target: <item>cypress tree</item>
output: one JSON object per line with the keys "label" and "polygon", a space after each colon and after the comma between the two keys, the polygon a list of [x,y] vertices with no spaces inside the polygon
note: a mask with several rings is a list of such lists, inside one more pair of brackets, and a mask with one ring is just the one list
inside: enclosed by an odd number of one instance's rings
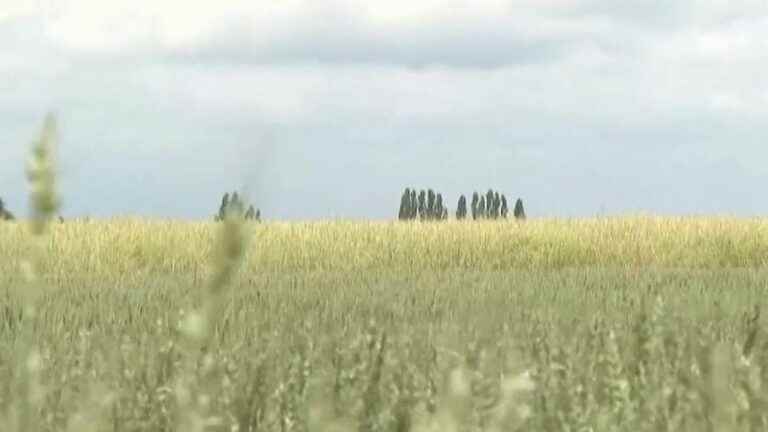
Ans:
{"label": "cypress tree", "polygon": [[458,220],[462,220],[466,218],[467,214],[467,206],[466,197],[463,195],[461,195],[458,201],[457,209],[456,214],[456,219]]}
{"label": "cypress tree", "polygon": [[500,213],[502,218],[507,218],[508,214],[508,206],[506,197],[502,193],[501,198],[501,202]]}
{"label": "cypress tree", "polygon": [[443,220],[447,220],[448,218],[448,211],[447,207],[443,207],[442,212],[441,219]]}
{"label": "cypress tree", "polygon": [[228,209],[230,198],[229,193],[225,193],[222,199],[220,206],[218,215],[216,219],[220,221],[225,219],[226,213]]}
{"label": "cypress tree", "polygon": [[260,209],[257,209],[256,212],[255,217],[255,221],[260,222],[261,220],[261,214]]}
{"label": "cypress tree", "polygon": [[255,210],[253,206],[254,205],[250,205],[247,210],[245,214],[245,219],[248,220],[254,220],[255,218]]}
{"label": "cypress tree", "polygon": [[423,190],[421,190],[418,197],[418,215],[419,219],[423,220],[427,217],[426,210],[427,210],[426,203],[426,192]]}
{"label": "cypress tree", "polygon": [[485,198],[484,196],[480,196],[478,206],[478,217],[482,219],[486,218],[486,205]]}
{"label": "cypress tree", "polygon": [[493,190],[489,189],[486,194],[485,198],[486,198],[485,202],[486,206],[485,217],[490,219],[492,215],[491,216],[491,212],[493,204],[493,197],[494,199]]}
{"label": "cypress tree", "polygon": [[235,215],[239,216],[243,216],[244,209],[243,204],[236,190],[231,196],[231,198],[228,211],[229,210],[233,211]]}
{"label": "cypress tree", "polygon": [[412,219],[417,219],[418,203],[417,197],[415,189],[411,189],[410,204],[409,218]]}
{"label": "cypress tree", "polygon": [[405,220],[410,219],[410,189],[406,188],[401,198],[400,207],[398,217],[399,220]]}
{"label": "cypress tree", "polygon": [[5,208],[4,203],[2,199],[0,199],[0,220],[2,220],[11,221],[15,219],[14,215],[8,210]]}
{"label": "cypress tree", "polygon": [[476,191],[475,193],[474,191],[472,199],[471,207],[472,217],[475,221],[478,217],[479,195]]}
{"label": "cypress tree", "polygon": [[435,219],[441,220],[443,219],[444,207],[442,195],[439,193],[436,194],[435,203]]}
{"label": "cypress tree", "polygon": [[501,203],[500,202],[500,195],[497,190],[494,194],[492,213],[492,217],[497,220],[499,217]]}
{"label": "cypress tree", "polygon": [[432,189],[428,189],[427,196],[427,219],[435,219],[436,213],[436,200],[435,202],[436,197],[434,192]]}
{"label": "cypress tree", "polygon": [[515,205],[514,210],[514,217],[519,220],[523,220],[526,219],[526,215],[524,209],[522,199],[518,198]]}

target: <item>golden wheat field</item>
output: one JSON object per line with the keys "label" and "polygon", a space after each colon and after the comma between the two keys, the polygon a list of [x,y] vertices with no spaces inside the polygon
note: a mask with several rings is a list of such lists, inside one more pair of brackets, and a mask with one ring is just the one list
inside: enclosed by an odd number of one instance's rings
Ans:
{"label": "golden wheat field", "polygon": [[125,219],[49,223],[43,234],[34,235],[26,222],[0,224],[0,337],[5,348],[0,355],[0,424],[2,430],[143,431],[406,431],[607,430],[638,431],[767,430],[768,339],[763,338],[760,309],[766,296],[768,220],[725,218],[669,218],[638,216],[604,219],[410,223],[378,222],[246,223],[235,218],[219,224]]}

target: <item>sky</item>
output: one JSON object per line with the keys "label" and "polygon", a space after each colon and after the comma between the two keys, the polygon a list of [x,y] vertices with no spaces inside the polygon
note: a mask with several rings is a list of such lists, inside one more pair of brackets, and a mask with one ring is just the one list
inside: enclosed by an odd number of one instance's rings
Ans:
{"label": "sky", "polygon": [[761,0],[298,0],[156,1],[115,0],[0,0],[0,198],[20,216],[28,211],[25,160],[48,112],[57,115],[59,188],[65,217],[136,216],[193,219],[212,218],[225,191],[241,190],[268,219],[395,219],[404,187],[431,188],[441,193],[454,212],[459,195],[491,188],[524,201],[528,217],[582,217],[633,214],[754,216],[768,214],[768,2]]}

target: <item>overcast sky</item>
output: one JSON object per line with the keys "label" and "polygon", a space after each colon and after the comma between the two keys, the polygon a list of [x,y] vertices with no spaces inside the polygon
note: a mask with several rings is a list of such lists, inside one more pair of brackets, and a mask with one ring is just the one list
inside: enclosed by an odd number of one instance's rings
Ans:
{"label": "overcast sky", "polygon": [[62,0],[0,0],[0,194],[8,207],[23,215],[28,204],[23,162],[48,110],[56,113],[59,125],[60,192],[65,216],[142,215],[156,217],[208,218],[215,212],[223,191],[245,189],[268,219],[395,218],[402,190],[407,186],[440,190],[454,211],[458,195],[495,188],[512,198],[523,197],[529,216],[584,216],[646,212],[664,214],[768,214],[768,4],[763,0],[246,0],[208,1]]}

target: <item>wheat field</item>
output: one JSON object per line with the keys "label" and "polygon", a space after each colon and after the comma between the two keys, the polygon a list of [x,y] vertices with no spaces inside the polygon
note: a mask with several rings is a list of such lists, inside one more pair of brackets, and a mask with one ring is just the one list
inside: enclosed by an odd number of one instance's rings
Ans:
{"label": "wheat field", "polygon": [[724,218],[666,218],[641,216],[620,218],[491,222],[337,222],[249,224],[235,218],[221,224],[123,219],[49,224],[43,235],[35,235],[25,222],[0,224],[0,285],[4,298],[0,324],[3,351],[0,355],[0,405],[3,430],[188,430],[237,431],[260,430],[363,430],[367,431],[552,430],[765,430],[767,426],[768,340],[763,338],[759,311],[766,293],[768,220]]}

